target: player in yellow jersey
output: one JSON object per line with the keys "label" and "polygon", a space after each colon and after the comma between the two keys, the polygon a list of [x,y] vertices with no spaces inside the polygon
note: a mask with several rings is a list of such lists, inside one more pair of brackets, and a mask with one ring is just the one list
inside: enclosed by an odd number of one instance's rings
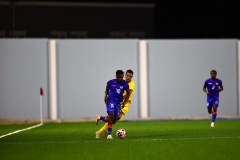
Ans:
{"label": "player in yellow jersey", "polygon": [[[119,118],[114,122],[112,123],[114,124],[123,117],[124,117],[129,110],[130,108],[132,98],[134,94],[135,86],[135,82],[132,80],[133,76],[133,71],[131,70],[127,70],[125,76],[125,80],[128,84],[129,85],[130,95],[129,99],[126,103],[122,108],[119,115]],[[103,132],[104,131],[108,129],[108,123],[105,123],[103,127],[99,130],[96,133],[96,138],[100,138]],[[98,113],[96,116],[96,123],[97,125],[99,121],[102,120],[106,122],[108,117],[106,116],[107,117],[100,116]],[[123,95],[123,99],[124,99],[126,95],[126,91]],[[105,137],[105,135],[102,136]]]}

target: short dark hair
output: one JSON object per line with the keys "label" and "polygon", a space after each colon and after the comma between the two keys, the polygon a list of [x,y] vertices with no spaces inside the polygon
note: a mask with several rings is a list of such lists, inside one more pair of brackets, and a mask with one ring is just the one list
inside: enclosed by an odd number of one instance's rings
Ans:
{"label": "short dark hair", "polygon": [[116,73],[116,75],[120,74],[124,74],[125,73],[121,70],[117,70]]}
{"label": "short dark hair", "polygon": [[127,73],[131,73],[133,76],[133,71],[130,69],[125,72]]}
{"label": "short dark hair", "polygon": [[217,74],[217,71],[215,70],[211,70],[210,74],[213,73]]}

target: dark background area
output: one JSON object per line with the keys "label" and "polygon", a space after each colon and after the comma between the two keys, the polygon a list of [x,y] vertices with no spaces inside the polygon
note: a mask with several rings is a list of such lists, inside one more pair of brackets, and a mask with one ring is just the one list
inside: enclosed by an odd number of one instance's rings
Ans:
{"label": "dark background area", "polygon": [[155,39],[198,38],[240,38],[240,5],[236,2],[213,0],[209,2],[199,1],[192,1],[185,3],[183,1],[157,0],[122,0],[112,1],[108,0],[102,1],[73,1],[62,0],[54,1],[44,0],[40,1],[16,0],[7,0],[9,1],[0,0],[0,37],[37,38],[142,38]]}

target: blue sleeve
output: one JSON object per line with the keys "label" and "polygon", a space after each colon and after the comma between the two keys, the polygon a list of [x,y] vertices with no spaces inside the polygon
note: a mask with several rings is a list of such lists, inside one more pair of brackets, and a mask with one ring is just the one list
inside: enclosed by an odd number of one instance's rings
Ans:
{"label": "blue sleeve", "polygon": [[204,87],[207,87],[207,79],[204,84]]}
{"label": "blue sleeve", "polygon": [[222,88],[222,81],[220,79],[220,85]]}
{"label": "blue sleeve", "polygon": [[111,82],[113,81],[109,80],[107,83],[107,87],[111,86]]}

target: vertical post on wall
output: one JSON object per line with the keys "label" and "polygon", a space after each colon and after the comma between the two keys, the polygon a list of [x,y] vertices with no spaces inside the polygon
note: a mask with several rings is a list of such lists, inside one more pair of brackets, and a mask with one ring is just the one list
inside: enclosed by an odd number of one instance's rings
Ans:
{"label": "vertical post on wall", "polygon": [[147,41],[145,40],[140,40],[139,43],[139,76],[140,74],[139,80],[140,84],[139,91],[140,111],[140,117],[143,118],[147,118],[148,116],[148,85],[147,78],[148,80],[147,71]]}
{"label": "vertical post on wall", "polygon": [[236,97],[238,97],[237,101],[238,107],[238,116],[240,116],[240,97],[239,99],[240,93],[240,41],[238,41],[238,56],[237,54],[238,58],[238,62],[237,60],[238,68],[238,79],[237,83],[238,87],[238,96]]}
{"label": "vertical post on wall", "polygon": [[56,51],[56,40],[49,40],[48,42],[48,46],[49,62],[48,63],[49,67],[49,101],[50,119],[53,120],[57,120],[57,68]]}

